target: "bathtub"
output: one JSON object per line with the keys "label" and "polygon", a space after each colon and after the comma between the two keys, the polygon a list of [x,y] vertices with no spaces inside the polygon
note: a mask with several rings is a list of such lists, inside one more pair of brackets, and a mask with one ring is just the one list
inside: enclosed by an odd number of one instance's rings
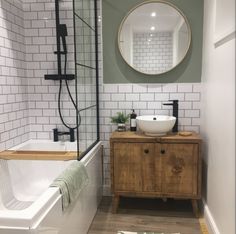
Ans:
{"label": "bathtub", "polygon": [[[48,187],[52,182],[64,169],[70,165],[73,161],[62,161],[22,160],[0,160],[0,234],[86,234],[94,216],[102,196],[102,147],[100,141],[82,160],[87,170],[89,177],[89,185],[82,190],[77,200],[73,203],[63,212],[62,207],[61,196],[58,188],[52,187]],[[62,150],[74,150],[73,143],[60,143],[37,141],[29,141],[11,149],[14,150],[53,150],[57,151]]]}

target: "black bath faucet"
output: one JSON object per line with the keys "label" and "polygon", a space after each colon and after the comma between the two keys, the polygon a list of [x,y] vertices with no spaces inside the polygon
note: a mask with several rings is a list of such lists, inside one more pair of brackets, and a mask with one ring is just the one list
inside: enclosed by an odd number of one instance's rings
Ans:
{"label": "black bath faucet", "polygon": [[53,129],[53,141],[56,142],[59,140],[59,136],[66,135],[70,135],[70,142],[74,142],[75,140],[74,133],[74,129],[72,128],[69,129],[69,132],[59,132],[57,128]]}
{"label": "black bath faucet", "polygon": [[176,100],[168,100],[173,103],[165,103],[162,105],[169,105],[173,106],[173,116],[176,117],[176,121],[174,127],[172,128],[172,132],[178,132],[178,102],[180,101]]}

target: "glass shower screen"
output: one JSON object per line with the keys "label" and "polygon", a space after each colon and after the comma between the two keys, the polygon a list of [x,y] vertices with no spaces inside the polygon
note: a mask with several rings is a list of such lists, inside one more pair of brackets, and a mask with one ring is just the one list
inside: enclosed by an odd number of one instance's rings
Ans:
{"label": "glass shower screen", "polygon": [[77,133],[78,151],[79,160],[99,141],[99,132],[98,91],[98,45],[97,22],[97,0],[74,0],[74,18],[75,62],[76,86],[76,98],[79,111],[77,115],[77,123],[79,126]]}

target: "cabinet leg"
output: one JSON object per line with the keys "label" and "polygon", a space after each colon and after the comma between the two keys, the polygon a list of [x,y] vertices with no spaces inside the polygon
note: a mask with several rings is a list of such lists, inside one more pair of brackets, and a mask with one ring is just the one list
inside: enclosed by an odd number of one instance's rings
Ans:
{"label": "cabinet leg", "polygon": [[199,212],[198,205],[198,201],[194,199],[191,200],[192,204],[193,212],[197,219],[198,217],[199,219]]}
{"label": "cabinet leg", "polygon": [[112,213],[117,213],[117,211],[119,203],[120,198],[119,195],[114,195],[112,203]]}

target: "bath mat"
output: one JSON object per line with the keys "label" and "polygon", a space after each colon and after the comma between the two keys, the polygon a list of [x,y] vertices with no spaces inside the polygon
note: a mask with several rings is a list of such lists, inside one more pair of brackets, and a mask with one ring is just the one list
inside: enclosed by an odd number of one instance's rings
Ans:
{"label": "bath mat", "polygon": [[[158,232],[137,232],[123,231],[118,231],[117,234],[164,234],[166,233]],[[179,233],[168,233],[171,234],[181,234]]]}

